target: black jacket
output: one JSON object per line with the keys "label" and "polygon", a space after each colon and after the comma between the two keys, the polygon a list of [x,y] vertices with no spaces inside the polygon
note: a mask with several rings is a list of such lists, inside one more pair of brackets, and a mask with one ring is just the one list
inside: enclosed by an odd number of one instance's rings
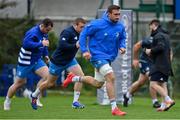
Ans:
{"label": "black jacket", "polygon": [[168,32],[160,26],[157,29],[151,33],[151,35],[153,38],[153,40],[151,50],[151,56],[153,63],[150,70],[150,75],[156,72],[160,72],[164,74],[165,75],[170,76],[168,75],[173,75],[171,66],[170,55],[171,48],[170,47],[170,41],[169,43],[170,38]]}

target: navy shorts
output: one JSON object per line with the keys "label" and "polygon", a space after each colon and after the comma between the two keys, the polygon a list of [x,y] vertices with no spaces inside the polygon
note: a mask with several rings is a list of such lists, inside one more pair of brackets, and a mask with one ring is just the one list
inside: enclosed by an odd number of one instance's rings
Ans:
{"label": "navy shorts", "polygon": [[150,63],[149,63],[145,61],[140,61],[139,63],[140,73],[144,74],[144,75],[148,73],[149,73],[150,69]]}
{"label": "navy shorts", "polygon": [[160,72],[156,72],[150,75],[150,81],[164,82],[167,82],[168,81],[168,77],[170,77]]}

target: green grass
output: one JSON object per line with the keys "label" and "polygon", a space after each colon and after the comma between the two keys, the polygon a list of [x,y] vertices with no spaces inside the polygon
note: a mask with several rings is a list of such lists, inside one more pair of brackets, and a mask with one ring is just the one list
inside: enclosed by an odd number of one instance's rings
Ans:
{"label": "green grass", "polygon": [[119,105],[123,110],[127,112],[127,115],[122,117],[116,116],[112,116],[110,110],[110,106],[103,106],[96,104],[96,97],[94,96],[87,96],[81,95],[81,102],[85,104],[87,108],[83,109],[73,109],[71,108],[72,96],[70,95],[48,95],[48,97],[46,97],[41,100],[44,105],[44,107],[37,110],[32,110],[28,99],[22,98],[17,98],[17,97],[12,99],[12,106],[10,111],[4,111],[3,108],[3,104],[4,98],[0,97],[0,119],[53,119],[180,119],[180,100],[176,99],[176,104],[173,108],[166,112],[158,112],[153,108],[152,107],[150,98],[146,98],[138,97],[134,98],[133,102],[130,106],[126,108]]}

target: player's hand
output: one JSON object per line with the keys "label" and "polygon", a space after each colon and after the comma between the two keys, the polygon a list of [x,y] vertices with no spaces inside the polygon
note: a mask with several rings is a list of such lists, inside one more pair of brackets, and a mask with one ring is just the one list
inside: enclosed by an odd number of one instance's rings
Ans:
{"label": "player's hand", "polygon": [[145,49],[145,53],[149,56],[151,55],[151,49]]}
{"label": "player's hand", "polygon": [[133,68],[138,68],[139,66],[139,60],[138,59],[134,59],[132,64]]}
{"label": "player's hand", "polygon": [[44,46],[49,46],[49,40],[44,40],[46,39],[42,40],[43,47]]}
{"label": "player's hand", "polygon": [[119,50],[121,54],[124,54],[126,51],[126,49],[124,48],[120,48]]}
{"label": "player's hand", "polygon": [[88,60],[91,58],[91,54],[89,52],[85,52],[84,54],[83,52],[83,57]]}
{"label": "player's hand", "polygon": [[45,56],[44,59],[46,64],[49,64],[50,60],[49,56]]}
{"label": "player's hand", "polygon": [[76,47],[79,48],[80,47],[79,42],[78,40],[76,43]]}

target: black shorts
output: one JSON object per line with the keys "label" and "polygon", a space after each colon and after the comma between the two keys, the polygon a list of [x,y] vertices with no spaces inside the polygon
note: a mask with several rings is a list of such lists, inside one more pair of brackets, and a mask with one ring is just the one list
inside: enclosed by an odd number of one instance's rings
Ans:
{"label": "black shorts", "polygon": [[160,72],[156,72],[150,75],[150,81],[164,82],[167,82],[168,81],[168,77],[170,77]]}

